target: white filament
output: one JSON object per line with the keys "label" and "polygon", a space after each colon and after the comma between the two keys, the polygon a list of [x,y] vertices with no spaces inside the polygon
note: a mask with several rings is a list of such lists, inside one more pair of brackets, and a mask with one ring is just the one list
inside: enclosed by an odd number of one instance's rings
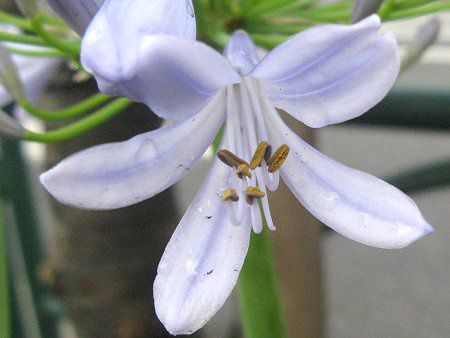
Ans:
{"label": "white filament", "polygon": [[[226,89],[227,129],[227,134],[229,138],[230,147],[230,151],[246,161],[250,160],[259,143],[264,141],[270,143],[270,141],[263,115],[263,109],[265,109],[264,90],[260,84],[253,79],[245,78],[241,84],[235,85],[231,85]],[[255,168],[252,172],[252,178],[245,177],[239,180],[232,167],[230,172],[229,185],[232,189],[236,189],[240,200],[236,203],[232,203],[233,207],[233,223],[239,225],[243,220],[245,213],[249,212],[252,228],[255,233],[260,233],[262,230],[262,219],[261,210],[258,203],[249,204],[245,203],[245,194],[247,187],[251,186],[259,188],[264,194],[261,200],[262,211],[264,214],[267,225],[270,230],[276,229],[273,222],[269,206],[267,194],[267,190],[273,191],[277,189],[279,184],[279,172],[269,173],[266,161],[263,160],[260,167]]]}

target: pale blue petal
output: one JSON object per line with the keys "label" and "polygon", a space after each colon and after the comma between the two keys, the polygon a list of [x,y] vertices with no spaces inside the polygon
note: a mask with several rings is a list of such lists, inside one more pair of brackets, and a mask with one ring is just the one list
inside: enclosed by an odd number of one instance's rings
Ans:
{"label": "pale blue petal", "polygon": [[253,70],[260,60],[257,48],[250,37],[246,32],[242,31],[237,31],[232,34],[229,41],[224,50],[224,55],[232,65],[234,69],[242,75],[246,75]]}
{"label": "pale blue petal", "polygon": [[81,60],[85,68],[95,75],[99,73],[114,82],[114,78],[121,78],[125,81],[131,77],[131,73],[137,72],[144,58],[142,46],[144,40],[155,35],[167,35],[195,41],[196,31],[196,24],[191,0],[136,0],[132,1],[114,0],[108,0],[101,8],[87,30],[82,43]]}
{"label": "pale blue petal", "polygon": [[[224,57],[211,48],[202,43],[161,35],[152,35],[141,39],[139,47],[131,57],[133,60],[110,58],[106,60],[98,57],[95,52],[84,49],[83,61],[88,64],[90,69],[96,76],[100,89],[107,94],[124,96],[145,103],[160,117],[173,120],[182,120],[191,116],[203,108],[215,93],[227,85],[239,82],[241,79]],[[105,41],[99,40],[88,44],[97,48]],[[104,44],[105,49],[110,49],[111,45]]]}
{"label": "pale blue petal", "polygon": [[114,209],[134,204],[151,197],[167,188],[183,177],[206,150],[211,143],[222,123],[225,115],[225,104],[224,93],[220,92],[203,111],[189,119],[151,132],[139,135],[127,141],[96,146],[80,152],[69,157],[47,172],[41,175],[41,182],[50,193],[62,203],[82,208],[97,209]]}
{"label": "pale blue petal", "polygon": [[158,268],[158,272],[154,285],[155,308],[158,317],[171,334],[190,334],[201,328],[219,310],[231,293],[236,283],[248,249],[251,230],[248,212],[240,225],[234,225],[232,221],[232,202],[225,202],[221,200],[220,196],[227,187],[231,169],[216,159],[202,187],[181,221],[166,248]]}
{"label": "pale blue petal", "polygon": [[379,102],[390,90],[398,74],[400,63],[396,39],[392,33],[382,35],[378,34],[380,23],[379,18],[374,15],[354,25],[331,25],[319,26],[298,34],[275,49],[258,65],[251,75],[263,81],[268,95],[273,105],[284,110],[310,127],[320,127],[345,121],[361,115]]}
{"label": "pale blue petal", "polygon": [[102,0],[46,0],[47,2],[54,11],[81,36],[83,35],[87,27],[92,19],[98,11],[104,1]]}
{"label": "pale blue petal", "polygon": [[432,227],[426,222],[412,199],[393,186],[371,175],[345,166],[336,162],[309,146],[285,125],[275,110],[265,109],[269,112],[266,116],[269,127],[270,139],[274,148],[285,142],[291,149],[288,158],[281,168],[281,176],[298,199],[312,214],[325,224],[347,237],[362,243],[377,247],[391,249],[404,247],[421,237],[433,231]]}

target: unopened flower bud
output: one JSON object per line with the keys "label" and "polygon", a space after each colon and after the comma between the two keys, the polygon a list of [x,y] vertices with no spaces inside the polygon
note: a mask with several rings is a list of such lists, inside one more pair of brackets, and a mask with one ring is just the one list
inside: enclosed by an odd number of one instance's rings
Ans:
{"label": "unopened flower bud", "polygon": [[376,13],[383,2],[385,0],[357,0],[354,4],[352,11],[352,22],[355,23],[371,15]]}
{"label": "unopened flower bud", "polygon": [[436,17],[432,17],[422,25],[418,28],[414,35],[413,40],[407,47],[402,63],[402,70],[406,69],[418,61],[423,54],[432,44],[436,42],[439,34],[441,24],[439,19]]}
{"label": "unopened flower bud", "polygon": [[18,139],[22,139],[24,135],[25,131],[25,129],[15,120],[4,112],[0,110],[0,138]]}
{"label": "unopened flower bud", "polygon": [[3,45],[0,44],[0,83],[5,87],[7,91],[16,101],[21,102],[25,101],[26,99],[24,88],[18,74],[18,71],[16,66],[12,59],[10,54]]}
{"label": "unopened flower bud", "polygon": [[54,11],[69,25],[81,36],[83,35],[88,25],[99,9],[103,3],[103,0],[47,0],[47,2]]}

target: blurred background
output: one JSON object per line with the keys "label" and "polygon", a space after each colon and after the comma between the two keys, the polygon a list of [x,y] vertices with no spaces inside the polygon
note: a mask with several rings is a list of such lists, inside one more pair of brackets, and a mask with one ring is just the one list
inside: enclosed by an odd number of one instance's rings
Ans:
{"label": "blurred background", "polygon": [[[450,14],[439,14],[442,24],[439,40],[420,61],[400,77],[391,94],[363,118],[341,125],[310,131],[297,124],[306,139],[327,155],[347,165],[386,179],[410,194],[436,232],[402,250],[386,251],[365,246],[347,239],[317,223],[283,188],[276,196],[274,219],[279,229],[272,234],[277,261],[283,305],[287,317],[290,337],[450,337],[450,135]],[[30,210],[17,208],[15,199],[3,201],[3,215],[8,228],[11,294],[15,302],[13,311],[17,337],[163,337],[167,335],[154,315],[151,289],[157,264],[170,235],[201,184],[209,166],[211,154],[207,153],[191,172],[170,190],[142,204],[112,212],[86,212],[63,206],[50,199],[38,183],[39,173],[74,151],[98,143],[129,138],[136,133],[156,128],[159,124],[144,107],[137,105],[85,137],[54,146],[25,143],[16,148],[5,140],[0,159],[5,162],[22,157],[23,161],[11,164],[12,171],[23,176],[18,180],[5,175],[0,177],[20,193],[28,193],[25,178],[29,182],[31,200],[18,202],[23,206],[30,202]],[[69,71],[62,66],[39,104],[48,109],[63,106],[95,90],[95,84],[68,85]],[[195,336],[210,337],[240,337],[239,314],[235,299],[231,299],[211,322]],[[409,44],[416,29],[427,17],[385,24],[384,29],[396,31],[401,46]],[[16,215],[21,212],[36,220],[36,227],[21,229],[21,223],[30,221]],[[45,126],[27,117],[24,122],[30,129],[39,130]],[[33,251],[33,231],[40,234],[42,247]],[[31,278],[26,272],[30,259],[38,275]]]}

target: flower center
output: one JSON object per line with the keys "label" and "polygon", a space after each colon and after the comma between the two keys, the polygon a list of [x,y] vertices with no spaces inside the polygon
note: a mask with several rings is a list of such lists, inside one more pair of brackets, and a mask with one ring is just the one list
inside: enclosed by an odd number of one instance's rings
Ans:
{"label": "flower center", "polygon": [[241,84],[233,85],[226,88],[227,113],[226,135],[228,139],[229,149],[222,149],[218,151],[217,156],[224,163],[230,167],[230,175],[227,184],[227,188],[221,196],[223,201],[229,202],[233,210],[234,223],[239,224],[244,220],[244,213],[250,211],[250,217],[253,229],[257,233],[262,231],[262,212],[269,228],[275,230],[270,212],[267,194],[267,189],[273,191],[278,188],[279,180],[279,170],[289,154],[289,145],[282,144],[273,154],[263,115],[261,101],[265,94],[261,85],[257,80],[246,77]]}

